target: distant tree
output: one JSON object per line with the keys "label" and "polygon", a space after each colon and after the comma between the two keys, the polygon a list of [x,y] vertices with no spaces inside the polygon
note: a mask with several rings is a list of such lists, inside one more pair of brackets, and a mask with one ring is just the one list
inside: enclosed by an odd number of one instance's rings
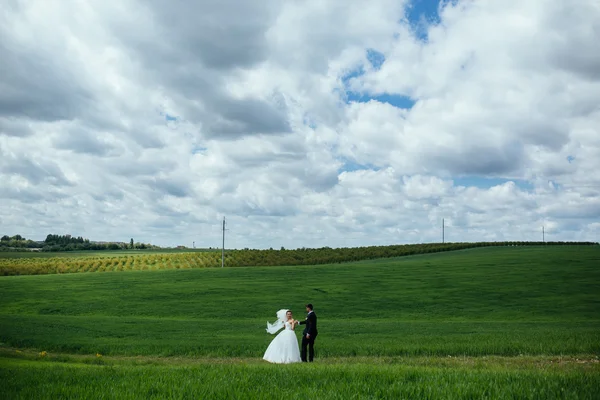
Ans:
{"label": "distant tree", "polygon": [[133,249],[134,247],[134,240],[132,237],[130,240],[130,248]]}
{"label": "distant tree", "polygon": [[57,240],[57,235],[48,234],[45,240],[45,244],[48,245],[54,244]]}
{"label": "distant tree", "polygon": [[18,241],[24,240],[24,238],[20,235],[18,234],[14,236],[11,239]]}
{"label": "distant tree", "polygon": [[1,241],[6,241],[6,242],[10,240],[11,238],[7,235],[5,235],[1,237],[0,240]]}

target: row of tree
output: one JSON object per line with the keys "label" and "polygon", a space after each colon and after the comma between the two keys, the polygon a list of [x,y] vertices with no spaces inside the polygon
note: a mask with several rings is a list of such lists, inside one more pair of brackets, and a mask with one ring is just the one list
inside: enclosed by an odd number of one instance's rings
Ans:
{"label": "row of tree", "polygon": [[0,238],[0,251],[15,251],[32,250],[56,252],[63,251],[81,251],[92,250],[96,251],[109,250],[138,249],[157,249],[160,247],[149,244],[136,242],[131,239],[129,243],[121,242],[93,242],[80,236],[76,237],[69,235],[65,235],[49,234],[44,241],[35,241],[27,239],[20,235],[9,236],[5,235]]}
{"label": "row of tree", "polygon": [[12,236],[5,235],[0,238],[0,251],[6,251],[10,249],[30,249],[39,248],[41,242],[26,239],[20,235],[16,235]]}
{"label": "row of tree", "polygon": [[505,242],[485,242],[433,243],[397,245],[347,248],[332,248],[328,247],[318,248],[304,248],[292,250],[286,250],[282,246],[281,250],[258,250],[248,249],[227,251],[228,259],[225,263],[231,266],[249,266],[298,265],[311,265],[327,263],[336,263],[405,256],[411,255],[432,253],[481,247],[498,246],[536,246],[545,245],[549,246],[566,245],[599,245],[594,242],[538,242],[509,241]]}
{"label": "row of tree", "polygon": [[[68,257],[0,257],[0,275],[21,275],[90,272],[171,269],[212,268],[221,267],[221,253],[212,251],[194,252],[141,252],[134,254],[115,253],[115,255],[75,255]],[[598,245],[597,243],[583,242],[483,242],[481,243],[447,243],[365,247],[361,248],[329,248],[285,250],[230,250],[225,253],[225,267],[255,266],[302,265],[312,265],[364,260],[374,258],[395,257],[416,254],[422,254],[487,246],[522,246],[543,245],[548,246],[571,245]]]}
{"label": "row of tree", "polygon": [[[227,251],[228,257],[237,259],[236,265],[278,265],[317,264],[325,262],[342,262],[391,257],[471,248],[476,247],[499,246],[550,245],[598,245],[594,242],[539,242],[508,241],[504,242],[448,243],[437,243],[364,247],[346,248],[303,248],[292,250],[287,250],[282,247],[280,250],[260,250],[248,249]],[[160,247],[148,244],[136,242],[131,238],[129,243],[121,242],[92,242],[79,236],[49,234],[44,241],[31,241],[19,235],[10,237],[5,235],[0,238],[0,251],[17,251],[27,249],[34,249],[53,252],[66,251],[145,249],[160,249]]]}

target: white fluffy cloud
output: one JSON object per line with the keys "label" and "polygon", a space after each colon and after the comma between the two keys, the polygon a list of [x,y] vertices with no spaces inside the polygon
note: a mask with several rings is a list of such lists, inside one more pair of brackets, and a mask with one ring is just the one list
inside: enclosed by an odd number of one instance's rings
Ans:
{"label": "white fluffy cloud", "polygon": [[[219,246],[222,216],[228,217],[228,246],[240,248],[348,246],[439,241],[441,220],[446,219],[446,240],[538,240],[545,225],[548,240],[597,240],[600,227],[600,52],[595,51],[600,35],[600,4],[596,1],[455,1],[440,4],[439,20],[417,30],[406,16],[410,1],[375,0],[370,2],[326,0],[311,1],[181,2],[127,0],[118,2],[9,1],[0,5],[0,225],[3,233],[42,239],[47,233],[69,233],[99,240],[138,240],[164,245]],[[372,64],[367,54],[376,50],[384,63]]]}

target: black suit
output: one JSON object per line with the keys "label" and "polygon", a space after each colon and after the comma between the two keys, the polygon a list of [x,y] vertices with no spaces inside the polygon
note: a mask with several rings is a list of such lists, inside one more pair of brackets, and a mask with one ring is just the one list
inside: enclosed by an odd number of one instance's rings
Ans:
{"label": "black suit", "polygon": [[[318,334],[317,325],[317,317],[313,310],[307,316],[305,321],[300,321],[299,323],[306,326],[303,332],[301,358],[303,362],[307,362],[307,345],[308,347],[308,361],[312,362],[314,358],[314,342]],[[307,339],[306,337],[307,333],[311,337]]]}

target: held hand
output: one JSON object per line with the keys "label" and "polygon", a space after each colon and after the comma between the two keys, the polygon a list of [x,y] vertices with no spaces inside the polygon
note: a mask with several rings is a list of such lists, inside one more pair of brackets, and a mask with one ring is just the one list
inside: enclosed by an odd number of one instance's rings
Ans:
{"label": "held hand", "polygon": [[310,335],[308,333],[306,336],[307,339],[310,339]]}

